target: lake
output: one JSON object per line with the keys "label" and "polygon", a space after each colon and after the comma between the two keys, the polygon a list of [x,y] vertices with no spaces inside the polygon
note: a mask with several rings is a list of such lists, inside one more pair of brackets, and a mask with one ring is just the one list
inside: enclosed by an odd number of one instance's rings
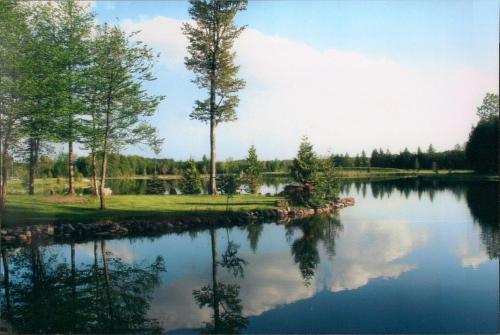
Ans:
{"label": "lake", "polygon": [[2,290],[2,317],[8,319],[21,332],[37,333],[69,332],[162,333],[424,333],[499,333],[499,269],[500,231],[498,224],[498,182],[455,182],[402,179],[400,180],[344,183],[342,194],[355,197],[357,205],[342,210],[338,216],[317,217],[285,225],[270,223],[169,235],[152,238],[132,238],[65,245],[33,246],[3,252],[3,275],[8,264],[9,285]]}

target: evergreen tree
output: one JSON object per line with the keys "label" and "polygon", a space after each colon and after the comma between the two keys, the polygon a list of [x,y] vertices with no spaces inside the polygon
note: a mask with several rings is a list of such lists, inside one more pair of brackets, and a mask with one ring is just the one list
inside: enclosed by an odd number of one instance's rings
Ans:
{"label": "evergreen tree", "polygon": [[196,167],[194,160],[190,160],[187,164],[186,168],[183,170],[182,177],[180,184],[180,189],[183,194],[198,194],[202,193],[203,189],[202,178],[201,180],[200,174]]}
{"label": "evergreen tree", "polygon": [[249,149],[248,153],[247,162],[248,166],[245,169],[243,173],[243,181],[247,186],[248,192],[253,194],[257,193],[259,189],[262,184],[262,177],[261,173],[262,169],[262,166],[258,159],[255,146],[253,144]]}
{"label": "evergreen tree", "polygon": [[317,158],[312,145],[307,137],[303,137],[298,151],[297,156],[293,161],[291,169],[291,175],[293,179],[297,182],[303,184],[312,182],[312,177],[317,168]]}
{"label": "evergreen tree", "polygon": [[197,75],[194,81],[199,88],[208,90],[208,99],[195,101],[194,111],[190,114],[190,118],[210,123],[210,184],[209,193],[213,194],[217,193],[216,180],[216,128],[219,123],[237,120],[235,110],[239,103],[239,97],[235,94],[244,87],[245,81],[236,77],[239,69],[234,63],[235,53],[231,51],[235,40],[245,27],[237,27],[234,23],[235,15],[240,11],[246,9],[247,1],[243,0],[220,1],[216,0],[191,0],[189,13],[195,24],[187,23],[183,24],[183,31],[189,40],[188,50],[189,56],[185,60],[186,67]]}
{"label": "evergreen tree", "polygon": [[498,112],[499,110],[498,95],[488,93],[484,99],[482,105],[477,109],[477,113],[480,118],[479,122],[472,130],[469,136],[465,152],[467,161],[472,168],[479,172],[498,173],[499,159],[500,159],[498,150],[499,140],[499,117]]}

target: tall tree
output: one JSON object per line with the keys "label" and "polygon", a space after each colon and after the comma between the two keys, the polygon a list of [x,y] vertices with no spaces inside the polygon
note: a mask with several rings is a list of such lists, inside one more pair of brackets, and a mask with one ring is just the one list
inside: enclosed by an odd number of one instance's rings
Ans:
{"label": "tall tree", "polygon": [[84,109],[82,97],[84,88],[83,81],[85,77],[85,68],[89,66],[89,49],[94,17],[87,6],[76,0],[57,1],[52,15],[57,18],[57,29],[56,34],[58,79],[58,121],[59,128],[57,132],[61,141],[68,143],[68,194],[74,194],[74,143],[79,140],[80,124],[78,116]]}
{"label": "tall tree", "polygon": [[149,145],[158,153],[162,141],[157,135],[156,129],[147,123],[146,118],[153,115],[163,97],[150,95],[142,88],[145,82],[153,81],[152,68],[156,58],[151,49],[145,46],[140,42],[131,42],[129,37],[117,27],[110,27],[105,25],[97,28],[93,58],[92,79],[95,83],[94,99],[97,110],[94,114],[95,127],[94,132],[98,146],[97,150],[101,155],[99,192],[101,209],[106,208],[105,197],[105,185],[110,152],[120,149],[123,145],[143,143]]}
{"label": "tall tree", "polygon": [[18,6],[16,1],[10,0],[0,2],[0,210],[5,207],[7,197],[8,169],[9,163],[12,159],[12,150],[16,143],[20,138],[20,124],[22,115],[20,111],[22,105],[21,92],[21,87],[19,79],[22,68],[22,62],[24,54],[22,47],[23,42],[28,34],[28,30],[25,22],[27,13]]}
{"label": "tall tree", "polygon": [[34,180],[43,141],[52,141],[57,139],[57,117],[56,113],[60,91],[57,83],[59,78],[58,63],[58,49],[56,35],[57,23],[52,14],[53,7],[49,4],[41,2],[25,8],[31,13],[27,17],[27,23],[29,32],[22,44],[24,54],[18,79],[21,84],[21,98],[23,102],[21,111],[22,120],[20,129],[26,139],[29,157],[28,182],[28,194],[34,194],[35,189]]}
{"label": "tall tree", "polygon": [[235,110],[239,103],[239,97],[235,94],[245,86],[245,82],[237,77],[239,67],[234,64],[235,54],[232,50],[234,42],[244,29],[235,25],[234,20],[236,13],[247,8],[247,0],[229,0],[225,1],[215,0],[190,0],[189,13],[195,24],[185,23],[182,28],[189,41],[188,49],[189,57],[184,58],[187,69],[195,73],[196,77],[193,81],[198,87],[208,91],[208,97],[203,100],[196,100],[193,112],[190,117],[210,124],[210,186],[209,191],[212,195],[217,193],[216,180],[216,128],[219,123],[233,121],[237,118]]}

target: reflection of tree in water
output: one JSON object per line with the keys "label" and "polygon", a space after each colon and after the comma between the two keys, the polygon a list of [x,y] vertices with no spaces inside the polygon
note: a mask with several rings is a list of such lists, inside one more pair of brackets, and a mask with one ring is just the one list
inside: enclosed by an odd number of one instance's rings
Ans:
{"label": "reflection of tree in water", "polygon": [[4,290],[10,294],[2,296],[2,316],[7,318],[19,332],[26,333],[155,333],[162,331],[157,321],[146,317],[149,307],[150,293],[160,283],[159,275],[165,268],[163,259],[159,257],[150,264],[143,263],[130,265],[106,251],[106,242],[102,241],[99,255],[98,243],[94,242],[94,264],[84,264],[76,266],[73,251],[71,255],[71,265],[60,260],[59,254],[39,246],[34,241],[30,248],[24,248],[9,255],[5,249],[1,252],[6,255],[4,259],[4,270],[7,262],[9,269],[9,276],[4,278]]}
{"label": "reflection of tree in water", "polygon": [[229,333],[234,334],[239,333],[248,326],[248,319],[242,315],[242,305],[239,297],[240,289],[239,285],[220,283],[218,280],[218,266],[220,265],[225,268],[236,277],[243,277],[244,273],[243,268],[247,263],[244,259],[240,258],[237,254],[239,246],[230,240],[228,232],[227,248],[222,256],[222,260],[220,263],[217,258],[217,233],[214,226],[210,230],[211,240],[212,262],[212,285],[206,285],[197,290],[193,290],[193,297],[200,308],[207,307],[213,309],[212,322],[207,322],[203,328],[199,329],[202,333],[212,334],[223,333],[227,334]]}
{"label": "reflection of tree in water", "polygon": [[315,274],[315,270],[320,261],[318,246],[319,241],[322,241],[329,256],[332,257],[335,255],[335,240],[343,228],[337,216],[314,216],[295,221],[287,227],[288,231],[300,229],[302,233],[301,237],[295,239],[292,243],[291,249],[294,260],[298,265],[306,286],[309,286]]}
{"label": "reflection of tree in water", "polygon": [[470,183],[466,195],[466,200],[472,216],[479,225],[481,229],[481,238],[490,259],[498,258],[500,254],[500,234],[498,205],[499,203],[499,197],[498,182],[480,182],[478,183]]}
{"label": "reflection of tree in water", "polygon": [[[419,200],[424,193],[428,195],[430,200],[433,201],[437,192],[447,191],[452,192],[459,201],[466,192],[469,183],[460,181],[434,180],[430,180],[415,178],[405,178],[403,179],[377,181],[373,181],[369,182],[371,189],[373,198],[378,199],[382,199],[385,197],[390,197],[393,191],[397,191],[407,199],[412,193],[418,194]],[[363,194],[367,191],[363,190]],[[368,183],[364,183],[363,188],[366,184]]]}
{"label": "reflection of tree in water", "polygon": [[259,223],[253,223],[246,226],[248,235],[247,236],[250,243],[250,246],[254,254],[256,253],[259,239],[263,231],[264,227],[264,225]]}

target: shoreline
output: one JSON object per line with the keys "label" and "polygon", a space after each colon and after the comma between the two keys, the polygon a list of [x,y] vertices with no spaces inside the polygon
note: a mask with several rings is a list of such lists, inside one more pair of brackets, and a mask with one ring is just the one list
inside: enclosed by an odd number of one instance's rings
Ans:
{"label": "shoreline", "polygon": [[29,244],[33,241],[64,243],[75,241],[84,241],[97,239],[111,239],[127,237],[159,235],[171,233],[181,233],[195,229],[200,230],[216,225],[220,227],[233,226],[245,226],[251,224],[273,222],[280,224],[286,224],[294,220],[320,215],[336,213],[341,209],[355,204],[354,198],[346,197],[333,202],[328,202],[322,207],[313,209],[309,208],[283,207],[250,210],[245,212],[229,212],[205,214],[181,215],[172,215],[152,219],[138,218],[129,218],[119,222],[111,220],[102,220],[90,223],[78,222],[74,223],[42,224],[14,227],[6,227],[1,229],[1,245],[12,247]]}

